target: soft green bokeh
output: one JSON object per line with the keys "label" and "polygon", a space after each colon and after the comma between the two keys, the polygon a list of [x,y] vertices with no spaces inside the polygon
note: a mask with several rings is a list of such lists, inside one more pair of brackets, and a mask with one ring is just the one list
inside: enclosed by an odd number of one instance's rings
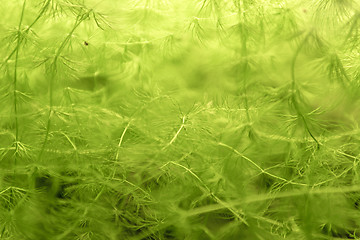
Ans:
{"label": "soft green bokeh", "polygon": [[13,0],[0,4],[0,167],[0,239],[24,240],[97,239],[226,239],[359,239],[360,218],[359,209],[359,161],[360,77],[359,39],[360,7],[356,1],[322,0],[318,1],[212,0],[179,1],[175,0],[98,1],[92,0]]}

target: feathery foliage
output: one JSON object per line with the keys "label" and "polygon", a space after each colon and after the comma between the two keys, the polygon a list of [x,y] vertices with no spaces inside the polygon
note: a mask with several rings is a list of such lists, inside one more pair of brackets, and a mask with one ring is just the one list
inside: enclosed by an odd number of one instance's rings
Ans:
{"label": "feathery foliage", "polygon": [[360,179],[358,170],[360,151],[359,109],[360,93],[360,6],[355,0],[287,1],[244,0],[200,0],[192,1],[158,0],[106,1],[84,0],[15,0],[5,2],[0,8],[2,18],[0,25],[0,239],[33,240],[57,239],[130,239],[360,239]]}

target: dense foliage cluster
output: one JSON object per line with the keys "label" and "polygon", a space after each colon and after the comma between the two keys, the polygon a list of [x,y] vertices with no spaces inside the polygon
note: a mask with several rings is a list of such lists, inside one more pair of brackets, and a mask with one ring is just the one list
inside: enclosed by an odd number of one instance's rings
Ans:
{"label": "dense foliage cluster", "polygon": [[0,3],[0,165],[0,239],[16,240],[107,239],[215,239],[360,239],[360,178],[358,168],[360,152],[360,7],[357,0],[188,0],[13,0]]}

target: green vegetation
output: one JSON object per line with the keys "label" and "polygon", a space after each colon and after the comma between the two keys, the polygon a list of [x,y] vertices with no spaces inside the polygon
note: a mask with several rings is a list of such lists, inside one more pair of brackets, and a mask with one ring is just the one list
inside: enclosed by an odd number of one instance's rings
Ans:
{"label": "green vegetation", "polygon": [[282,1],[248,0],[122,0],[10,0],[0,5],[0,161],[0,240],[120,239],[250,239],[360,239],[360,178],[358,169],[360,152],[360,7],[355,0]]}

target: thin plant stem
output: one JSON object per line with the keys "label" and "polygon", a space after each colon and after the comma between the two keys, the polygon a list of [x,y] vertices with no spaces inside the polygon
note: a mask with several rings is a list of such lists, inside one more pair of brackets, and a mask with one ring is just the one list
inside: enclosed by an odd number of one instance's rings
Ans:
{"label": "thin plant stem", "polygon": [[162,148],[162,152],[164,150],[174,143],[177,138],[182,130],[184,129],[186,120],[186,116],[183,116],[182,119],[182,123],[178,130],[174,136],[167,145],[166,145]]}
{"label": "thin plant stem", "polygon": [[[39,13],[33,22],[28,26],[26,28],[23,32],[22,35],[24,36],[20,39],[20,43],[18,39],[18,43],[17,45],[5,59],[1,65],[0,64],[0,68],[4,66],[18,50],[17,51],[17,46],[20,45],[25,38],[25,36],[30,30],[38,21],[44,14],[47,8],[51,2],[51,0],[46,0],[45,4],[44,5],[41,9]],[[22,15],[21,19],[23,17]]]}
{"label": "thin plant stem", "polygon": [[14,75],[13,88],[14,105],[15,123],[15,160],[14,162],[16,167],[18,154],[19,148],[18,150],[19,138],[19,133],[18,112],[18,105],[17,87],[18,77],[18,60],[21,41],[22,36],[21,35],[21,30],[22,22],[24,17],[26,2],[26,0],[24,0],[20,19],[18,27],[17,41],[17,45],[15,53]]}
{"label": "thin plant stem", "polygon": [[260,172],[269,176],[275,179],[281,180],[282,181],[288,184],[304,186],[308,186],[307,184],[296,182],[284,178],[268,172],[252,160],[241,153],[232,147],[224,143],[221,142],[217,144],[224,147],[225,147],[231,150],[238,155],[250,163],[257,168]]}
{"label": "thin plant stem", "polygon": [[235,217],[246,225],[249,225],[245,218],[241,216],[240,215],[237,210],[229,206],[228,203],[220,199],[203,181],[200,177],[191,170],[188,168],[178,163],[171,161],[160,167],[162,168],[169,164],[172,164],[176,166],[180,167],[184,169],[188,172],[196,179],[201,183],[202,187],[203,188],[204,188],[206,193],[210,195],[215,201],[223,206],[229,210]]}
{"label": "thin plant stem", "polygon": [[67,36],[62,42],[57,50],[50,67],[49,92],[49,110],[47,120],[45,138],[42,145],[38,158],[38,160],[41,160],[44,150],[48,141],[50,131],[51,123],[51,119],[53,112],[53,96],[54,82],[57,70],[57,62],[60,55],[70,40],[74,32],[88,15],[92,10],[90,10],[83,14],[78,16],[73,27]]}
{"label": "thin plant stem", "polygon": [[292,82],[291,87],[292,92],[291,99],[293,105],[298,115],[304,124],[306,130],[310,136],[316,143],[318,148],[319,148],[321,144],[319,142],[315,137],[310,129],[306,119],[300,108],[298,101],[296,98],[296,93],[297,95],[298,90],[296,86],[295,67],[297,58],[303,47],[312,33],[311,30],[305,37],[304,39],[298,47],[292,59],[291,66],[291,78]]}

